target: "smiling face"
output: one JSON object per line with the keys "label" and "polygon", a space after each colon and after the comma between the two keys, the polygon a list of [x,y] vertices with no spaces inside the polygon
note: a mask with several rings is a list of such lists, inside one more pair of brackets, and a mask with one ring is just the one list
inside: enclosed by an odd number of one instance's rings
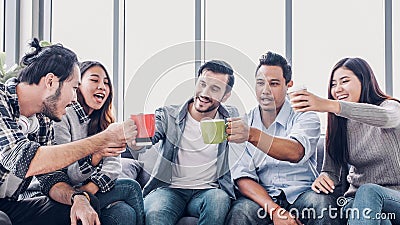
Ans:
{"label": "smiling face", "polygon": [[109,78],[104,70],[99,66],[93,66],[85,71],[85,72],[82,76],[82,80],[79,89],[80,92],[83,97],[86,104],[88,108],[88,112],[89,116],[94,110],[98,110],[103,106],[107,99],[110,93]]}
{"label": "smiling face", "polygon": [[262,65],[257,72],[256,79],[256,88],[255,86],[257,100],[260,106],[263,111],[272,111],[276,110],[277,115],[281,108],[284,103],[288,87],[292,86],[292,80],[286,85],[285,79],[283,75],[283,69],[279,66]]}
{"label": "smiling face", "polygon": [[360,81],[354,73],[350,70],[344,67],[339,67],[334,73],[331,82],[331,93],[332,97],[336,100],[341,100],[351,102],[359,102],[361,94],[361,83]]}
{"label": "smiling face", "polygon": [[197,112],[204,113],[210,112],[218,108],[221,102],[224,102],[230,96],[230,92],[225,93],[227,88],[228,76],[227,74],[215,73],[208,70],[204,70],[202,74],[199,77],[196,86],[194,100],[194,107]]}
{"label": "smiling face", "polygon": [[62,116],[67,112],[65,108],[77,99],[76,91],[77,91],[80,81],[80,71],[78,65],[75,65],[73,68],[72,73],[69,78],[63,81],[61,86],[56,77],[54,80],[55,83],[58,83],[58,87],[55,91],[55,93],[49,96],[44,100],[41,112],[52,120],[57,122],[61,121]]}

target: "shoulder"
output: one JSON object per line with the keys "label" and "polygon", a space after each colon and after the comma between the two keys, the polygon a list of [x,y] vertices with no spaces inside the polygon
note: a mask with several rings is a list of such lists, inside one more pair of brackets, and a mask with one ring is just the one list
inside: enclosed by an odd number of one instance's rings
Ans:
{"label": "shoulder", "polygon": [[222,104],[221,105],[228,113],[230,117],[235,117],[239,116],[239,112],[237,108],[234,106]]}
{"label": "shoulder", "polygon": [[169,106],[164,106],[157,109],[156,110],[155,112],[156,116],[166,115],[170,115],[177,116],[179,113],[180,109],[182,105],[167,105]]}
{"label": "shoulder", "polygon": [[399,102],[395,100],[390,99],[388,100],[383,101],[380,105],[382,107],[393,107],[400,108],[400,102]]}

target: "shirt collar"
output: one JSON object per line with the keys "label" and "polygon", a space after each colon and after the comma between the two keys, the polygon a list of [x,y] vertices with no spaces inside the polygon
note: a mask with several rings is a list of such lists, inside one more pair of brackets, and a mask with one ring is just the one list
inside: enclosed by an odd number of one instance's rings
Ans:
{"label": "shirt collar", "polygon": [[72,107],[77,114],[79,119],[79,122],[82,123],[86,122],[86,121],[90,120],[89,116],[86,113],[83,108],[79,103],[80,102],[75,102],[71,104],[70,107]]}
{"label": "shirt collar", "polygon": [[282,105],[281,109],[276,118],[275,121],[281,125],[286,128],[290,115],[291,114],[293,110],[292,109],[289,101],[288,98],[285,98],[284,104]]}
{"label": "shirt collar", "polygon": [[[270,127],[274,124],[276,123],[279,124],[286,129],[289,118],[291,113],[292,113],[292,109],[289,101],[286,97],[285,100],[285,101],[281,108],[280,112],[279,112],[274,121],[270,126]],[[262,125],[261,114],[259,105],[254,112],[253,118],[252,121],[255,118],[259,118]]]}

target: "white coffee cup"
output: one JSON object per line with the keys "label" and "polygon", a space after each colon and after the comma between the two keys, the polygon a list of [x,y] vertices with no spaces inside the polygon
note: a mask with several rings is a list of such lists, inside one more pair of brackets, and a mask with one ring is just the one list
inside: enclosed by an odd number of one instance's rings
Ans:
{"label": "white coffee cup", "polygon": [[298,86],[293,86],[289,88],[288,89],[287,93],[288,93],[290,99],[292,99],[294,96],[291,94],[298,92],[298,91],[307,90],[307,87],[304,85],[296,85]]}

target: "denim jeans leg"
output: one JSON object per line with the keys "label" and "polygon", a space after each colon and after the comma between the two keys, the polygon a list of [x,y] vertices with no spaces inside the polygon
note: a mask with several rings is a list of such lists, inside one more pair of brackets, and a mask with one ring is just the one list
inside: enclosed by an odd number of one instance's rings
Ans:
{"label": "denim jeans leg", "polygon": [[135,210],[129,205],[127,203],[120,201],[122,202],[117,202],[110,207],[102,208],[101,213],[100,219],[102,225],[137,225],[137,214]]}
{"label": "denim jeans leg", "polygon": [[290,207],[289,210],[293,215],[298,216],[303,223],[309,225],[324,225],[328,224],[333,225],[339,225],[345,223],[340,217],[340,207],[338,207],[336,203],[336,199],[332,194],[315,193],[312,189],[301,194]]}
{"label": "denim jeans leg", "polygon": [[359,217],[349,217],[348,221],[350,225],[357,225],[361,224],[366,225],[376,225],[385,223],[386,224],[388,223],[387,218],[394,224],[400,224],[400,191],[398,191],[383,187],[379,185],[373,184],[364,184],[358,188],[354,198],[352,206],[353,210],[357,209]]}
{"label": "denim jeans leg", "polygon": [[[115,181],[115,185],[109,192],[103,193],[97,193],[96,195],[99,199],[101,211],[101,217],[103,217],[102,214],[107,213],[107,215],[118,218],[118,220],[123,221],[130,221],[130,224],[132,224],[132,220],[136,225],[144,225],[144,207],[142,194],[140,186],[136,181],[131,179],[126,178],[122,178]],[[118,205],[119,210],[114,210],[112,209]],[[131,218],[133,215],[136,219],[134,220]],[[109,213],[112,212],[112,214]]]}
{"label": "denim jeans leg", "polygon": [[191,195],[191,190],[174,189],[166,187],[162,187],[155,190],[151,192],[146,196],[144,200],[145,218],[146,225],[175,225],[177,222],[183,215],[185,211],[186,205]]}
{"label": "denim jeans leg", "polygon": [[251,225],[249,224],[266,225],[272,223],[269,216],[262,207],[255,202],[245,197],[241,197],[234,201],[233,200],[232,206],[227,216],[225,225]]}
{"label": "denim jeans leg", "polygon": [[231,199],[226,192],[220,189],[207,189],[205,190],[196,190],[190,201],[187,206],[187,211],[190,216],[194,216],[199,218],[198,225],[214,225],[212,224],[219,225],[224,224],[226,216],[229,211],[231,203]]}

